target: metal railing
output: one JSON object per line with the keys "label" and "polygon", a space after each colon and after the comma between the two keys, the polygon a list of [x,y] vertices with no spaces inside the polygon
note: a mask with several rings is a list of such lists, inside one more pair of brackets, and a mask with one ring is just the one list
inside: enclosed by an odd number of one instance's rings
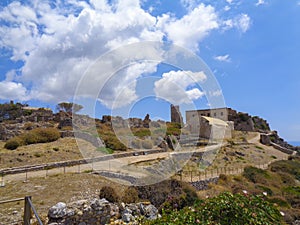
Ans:
{"label": "metal railing", "polygon": [[10,203],[13,202],[24,201],[24,207],[23,224],[26,225],[30,225],[31,223],[31,219],[32,211],[39,225],[44,225],[39,217],[37,212],[35,208],[32,203],[31,198],[31,196],[27,196],[23,198],[19,198],[13,199],[0,201],[0,204]]}

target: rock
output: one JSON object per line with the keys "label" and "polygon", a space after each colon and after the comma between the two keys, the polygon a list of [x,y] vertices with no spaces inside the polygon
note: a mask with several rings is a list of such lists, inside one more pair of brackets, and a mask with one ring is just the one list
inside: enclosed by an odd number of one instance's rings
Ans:
{"label": "rock", "polygon": [[123,213],[122,218],[123,221],[127,223],[131,222],[132,217],[134,217],[129,213]]}
{"label": "rock", "polygon": [[48,217],[49,221],[48,225],[71,225],[75,224],[82,225],[103,224],[108,224],[113,221],[120,219],[125,223],[130,223],[137,224],[135,219],[143,215],[148,219],[154,219],[158,217],[158,212],[157,208],[149,203],[146,207],[144,203],[119,204],[120,205],[109,202],[105,199],[95,199],[90,200],[82,200],[72,203],[67,207],[65,203],[60,202],[55,205],[49,209]]}
{"label": "rock", "polygon": [[146,214],[146,210],[144,204],[140,203],[138,203],[139,208],[141,215],[145,215]]}
{"label": "rock", "polygon": [[245,154],[241,152],[237,151],[235,151],[235,154],[239,156],[243,156],[241,157],[245,156]]}
{"label": "rock", "polygon": [[145,215],[147,218],[148,219],[152,220],[157,218],[158,213],[158,209],[153,205],[149,205],[145,207]]}
{"label": "rock", "polygon": [[56,219],[58,218],[62,218],[67,215],[67,208],[65,203],[61,202],[58,203],[50,208],[48,213],[48,217]]}

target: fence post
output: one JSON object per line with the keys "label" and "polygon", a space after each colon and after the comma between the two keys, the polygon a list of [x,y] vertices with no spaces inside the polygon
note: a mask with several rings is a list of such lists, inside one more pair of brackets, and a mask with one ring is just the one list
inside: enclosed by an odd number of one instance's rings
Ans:
{"label": "fence post", "polygon": [[1,183],[0,187],[4,187],[5,186],[4,179],[4,174],[2,172],[1,177]]}
{"label": "fence post", "polygon": [[189,171],[191,172],[191,183],[193,181],[192,172],[193,171]]}
{"label": "fence post", "polygon": [[31,208],[30,204],[29,199],[31,199],[31,196],[27,196],[25,197],[24,214],[24,225],[30,225],[31,213]]}
{"label": "fence post", "polygon": [[23,182],[28,182],[28,173],[26,169],[25,174],[25,181]]}

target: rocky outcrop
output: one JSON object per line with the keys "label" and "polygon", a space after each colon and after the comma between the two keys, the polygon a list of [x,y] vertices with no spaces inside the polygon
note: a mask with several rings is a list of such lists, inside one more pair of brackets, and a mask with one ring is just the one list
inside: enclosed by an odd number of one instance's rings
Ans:
{"label": "rocky outcrop", "polygon": [[295,153],[300,151],[300,149],[299,147],[295,147],[287,143],[284,139],[280,138],[276,131],[272,131],[271,133],[265,134],[261,133],[260,136],[260,141],[262,144],[272,146],[277,149],[287,154],[295,154]]}
{"label": "rocky outcrop", "polygon": [[228,111],[228,120],[234,122],[234,128],[235,130],[244,131],[254,131],[261,132],[265,133],[270,131],[270,129],[269,125],[266,120],[263,119],[257,116],[252,116],[247,113],[239,112],[238,112],[235,110],[229,108]]}
{"label": "rocky outcrop", "polygon": [[125,224],[129,223],[134,224],[138,224],[137,219],[142,216],[149,220],[155,219],[160,216],[157,208],[149,203],[134,203],[128,204],[120,203],[120,204],[108,202],[106,199],[94,199],[90,200],[82,200],[67,204],[60,202],[50,208],[48,214],[48,225],[71,225],[104,224],[109,224],[112,222],[118,222],[121,224]]}

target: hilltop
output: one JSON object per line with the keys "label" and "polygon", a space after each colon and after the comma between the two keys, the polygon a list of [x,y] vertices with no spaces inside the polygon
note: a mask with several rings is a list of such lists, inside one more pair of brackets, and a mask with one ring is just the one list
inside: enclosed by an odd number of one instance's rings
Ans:
{"label": "hilltop", "polygon": [[[139,169],[150,170],[152,165],[157,166],[156,172],[171,172],[165,162],[172,160],[178,144],[188,147],[191,143],[197,150],[178,172],[171,177],[175,181],[171,181],[170,189],[174,198],[174,204],[182,204],[179,210],[187,204],[195,204],[186,200],[184,196],[194,196],[189,194],[194,193],[204,200],[208,196],[216,199],[224,197],[222,194],[225,190],[235,194],[241,193],[244,189],[253,194],[268,192],[268,202],[275,203],[288,215],[284,220],[293,221],[299,219],[300,213],[296,210],[299,196],[298,190],[299,184],[297,167],[300,159],[291,155],[288,161],[289,154],[300,149],[287,144],[275,131],[271,131],[267,122],[259,117],[237,112],[231,118],[235,125],[230,138],[225,139],[211,164],[206,164],[204,153],[205,147],[213,147],[219,145],[204,138],[186,139],[190,131],[180,123],[160,121],[152,121],[150,116],[146,115],[144,119],[136,118],[124,119],[120,117],[103,116],[102,119],[94,119],[84,115],[75,116],[76,125],[80,124],[83,131],[93,140],[99,140],[105,143],[105,147],[96,147],[91,139],[75,139],[73,127],[74,112],[64,110],[54,113],[49,109],[39,108],[33,108],[26,105],[8,103],[0,106],[0,136],[2,140],[0,144],[0,154],[1,168],[16,167],[32,165],[41,165],[46,163],[70,160],[82,160],[83,156],[77,144],[83,145],[90,151],[99,151],[103,154],[113,155],[117,153],[133,153],[119,160],[117,170],[128,172],[121,164],[130,162],[130,166]],[[23,184],[24,174],[9,175],[5,176],[6,184],[0,191],[1,195],[7,199],[31,194],[39,211],[46,219],[47,209],[60,201],[68,202],[88,198],[94,198],[99,195],[100,189],[108,184],[118,190],[121,196],[126,191],[126,187],[120,184],[118,179],[107,179],[82,166],[80,174],[76,174],[77,168],[67,168],[67,174],[51,174],[51,170],[46,169],[36,173],[28,173],[29,183]],[[142,188],[138,190],[138,199],[142,201],[147,199],[161,210],[169,204],[165,188],[165,183],[154,186],[148,189]],[[127,135],[126,128],[128,124],[134,138],[129,146],[124,145],[115,135],[114,128],[116,124],[122,133]],[[190,189],[175,183],[179,180],[194,185],[198,190]],[[13,151],[5,148],[6,144],[15,141],[17,144]],[[146,155],[141,155],[148,149],[156,149],[162,152]],[[10,211],[21,211],[22,206],[10,204]],[[93,121],[96,127],[97,138],[88,125]],[[203,165],[206,170],[205,177],[198,172]],[[53,193],[53,189],[62,191],[69,194],[61,194]],[[233,196],[234,201],[239,201],[240,196]],[[260,166],[268,170],[256,169]],[[276,181],[272,182],[272,177],[276,177]],[[179,191],[179,187],[183,187],[183,192]],[[292,151],[286,153],[285,148]],[[0,214],[4,215],[4,211],[0,210]],[[8,215],[7,222],[12,218]],[[167,214],[162,218],[169,218]],[[15,190],[20,190],[16,195]]]}

